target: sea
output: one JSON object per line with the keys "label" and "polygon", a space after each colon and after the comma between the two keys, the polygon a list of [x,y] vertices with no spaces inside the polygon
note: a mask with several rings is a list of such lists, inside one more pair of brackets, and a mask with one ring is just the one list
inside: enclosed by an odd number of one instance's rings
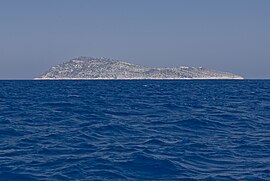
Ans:
{"label": "sea", "polygon": [[257,180],[266,181],[270,180],[270,80],[121,80],[57,81],[21,81],[0,81],[0,181],[38,181],[71,180],[77,181],[100,180],[182,180],[186,181],[199,180],[205,181],[210,180]]}

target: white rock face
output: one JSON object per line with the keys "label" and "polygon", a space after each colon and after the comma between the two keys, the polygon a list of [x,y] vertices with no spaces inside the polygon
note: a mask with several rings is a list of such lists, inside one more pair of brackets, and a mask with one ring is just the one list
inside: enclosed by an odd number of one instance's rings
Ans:
{"label": "white rock face", "polygon": [[121,61],[104,58],[78,57],[62,64],[53,67],[39,77],[34,79],[56,80],[63,79],[90,79],[88,80],[97,79],[244,79],[240,76],[229,73],[206,69],[201,67],[199,68],[189,67],[167,68],[150,68],[142,66],[136,65]]}

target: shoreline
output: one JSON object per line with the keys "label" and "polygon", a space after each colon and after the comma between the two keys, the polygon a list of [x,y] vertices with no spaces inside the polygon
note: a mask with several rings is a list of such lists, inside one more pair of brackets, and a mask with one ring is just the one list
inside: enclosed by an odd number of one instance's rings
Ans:
{"label": "shoreline", "polygon": [[202,78],[35,78],[32,80],[245,80],[245,79],[241,77],[237,78],[219,77],[206,77]]}

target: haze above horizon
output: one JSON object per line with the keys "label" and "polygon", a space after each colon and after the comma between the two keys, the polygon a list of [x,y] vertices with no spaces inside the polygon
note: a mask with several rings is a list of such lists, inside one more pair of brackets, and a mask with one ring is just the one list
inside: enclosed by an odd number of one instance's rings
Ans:
{"label": "haze above horizon", "polygon": [[62,0],[56,1],[50,0],[44,1],[26,0],[22,1],[16,0],[2,0],[0,8],[0,20],[1,24],[0,33],[0,79],[31,79],[41,74],[50,67],[79,56],[96,57],[105,57],[123,60],[135,64],[153,67],[174,67],[185,66],[204,67],[217,70],[230,72],[248,78],[270,78],[270,34],[270,0],[237,0],[218,1],[212,0],[199,1],[193,0],[146,0],[138,0],[134,1],[120,0],[109,1],[103,0]]}

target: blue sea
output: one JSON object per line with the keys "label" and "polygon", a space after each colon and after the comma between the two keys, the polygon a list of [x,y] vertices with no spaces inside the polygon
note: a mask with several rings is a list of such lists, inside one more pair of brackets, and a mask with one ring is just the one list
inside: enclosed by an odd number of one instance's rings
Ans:
{"label": "blue sea", "polygon": [[66,180],[169,180],[270,180],[270,80],[211,80],[149,81],[145,80],[131,81],[106,81],[99,80],[95,81],[0,81],[0,181]]}

